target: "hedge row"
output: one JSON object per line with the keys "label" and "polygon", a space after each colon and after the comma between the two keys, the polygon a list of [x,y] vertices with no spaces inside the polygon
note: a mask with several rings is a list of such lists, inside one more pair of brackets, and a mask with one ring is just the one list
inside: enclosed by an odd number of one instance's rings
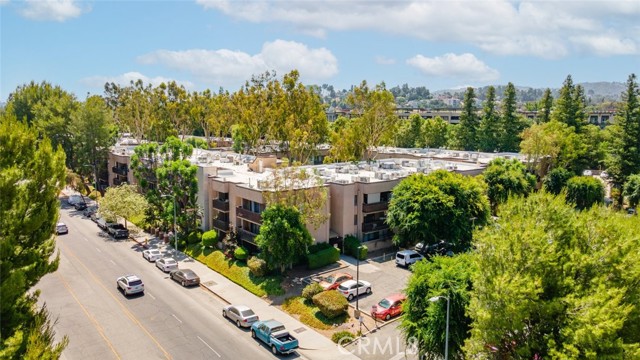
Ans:
{"label": "hedge row", "polygon": [[[361,242],[355,237],[351,235],[347,235],[344,240],[345,253],[355,258],[359,258],[359,260],[365,260],[367,257],[368,249],[366,245],[361,245]],[[360,251],[358,255],[358,249],[360,246]]]}
{"label": "hedge row", "polygon": [[313,254],[308,254],[308,265],[309,269],[316,269],[324,266],[338,261],[340,257],[340,251],[332,246]]}

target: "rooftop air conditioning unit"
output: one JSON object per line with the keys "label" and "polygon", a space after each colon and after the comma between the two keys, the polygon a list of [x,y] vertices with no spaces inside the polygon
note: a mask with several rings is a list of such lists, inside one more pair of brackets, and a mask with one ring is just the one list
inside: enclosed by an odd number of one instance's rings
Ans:
{"label": "rooftop air conditioning unit", "polygon": [[365,183],[369,183],[371,180],[371,178],[367,176],[359,176],[358,179],[358,181]]}
{"label": "rooftop air conditioning unit", "polygon": [[389,180],[390,178],[390,177],[388,173],[384,173],[383,175],[382,173],[382,179],[385,180]]}
{"label": "rooftop air conditioning unit", "polygon": [[375,172],[375,178],[381,180],[383,179],[384,173],[380,172]]}

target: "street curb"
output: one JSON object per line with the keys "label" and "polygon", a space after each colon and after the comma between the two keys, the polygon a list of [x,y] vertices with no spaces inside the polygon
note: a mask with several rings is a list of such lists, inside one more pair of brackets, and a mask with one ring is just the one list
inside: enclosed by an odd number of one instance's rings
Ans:
{"label": "street curb", "polygon": [[140,246],[141,246],[145,249],[148,249],[149,248],[148,244],[144,244],[144,243],[139,241],[133,237],[131,237],[130,235],[129,240],[131,240],[135,242]]}
{"label": "street curb", "polygon": [[199,284],[200,287],[206,290],[212,294],[220,299],[228,305],[232,304],[225,298],[220,295],[216,292],[201,283],[202,284]]}
{"label": "street curb", "polygon": [[364,333],[363,332],[361,336],[356,337],[350,342],[341,345],[343,348],[357,342],[358,341],[363,337],[367,336],[367,335],[375,332],[390,324],[394,323],[401,319],[404,315],[401,315],[393,319],[383,323],[379,326]]}

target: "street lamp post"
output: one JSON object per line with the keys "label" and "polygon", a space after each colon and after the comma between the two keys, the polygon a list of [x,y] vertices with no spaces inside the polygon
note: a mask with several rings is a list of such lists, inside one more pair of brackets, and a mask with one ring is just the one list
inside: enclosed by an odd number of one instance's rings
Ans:
{"label": "street lamp post", "polygon": [[175,246],[174,250],[177,255],[178,247],[177,237],[176,222],[176,206],[175,195],[170,195],[166,194],[168,195],[161,195],[161,197],[171,197],[173,200],[173,218],[174,222],[173,226],[174,240]]}
{"label": "street lamp post", "polygon": [[447,301],[447,305],[446,324],[445,347],[445,360],[448,360],[448,351],[449,329],[449,317],[450,305],[450,301],[449,297],[445,296],[437,296],[430,298],[429,301],[434,302],[435,302],[441,299],[446,299]]}
{"label": "street lamp post", "polygon": [[360,331],[361,333],[362,321],[361,316],[359,308],[359,298],[360,292],[359,294],[360,289],[359,276],[359,262],[360,262],[359,258],[360,254],[361,246],[358,246],[356,249],[357,270],[356,275],[356,309],[355,314],[357,315],[359,324],[360,324]]}

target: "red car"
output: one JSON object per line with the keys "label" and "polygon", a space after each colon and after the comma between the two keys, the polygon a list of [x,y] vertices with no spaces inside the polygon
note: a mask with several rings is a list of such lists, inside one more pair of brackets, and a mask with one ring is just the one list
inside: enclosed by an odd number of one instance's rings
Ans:
{"label": "red car", "polygon": [[336,273],[321,279],[319,283],[324,290],[333,290],[337,289],[339,285],[343,282],[348,280],[352,280],[354,278],[350,274],[344,273]]}
{"label": "red car", "polygon": [[402,305],[406,299],[406,296],[402,294],[393,294],[382,299],[377,305],[373,305],[371,311],[371,316],[375,318],[387,320],[402,313]]}

